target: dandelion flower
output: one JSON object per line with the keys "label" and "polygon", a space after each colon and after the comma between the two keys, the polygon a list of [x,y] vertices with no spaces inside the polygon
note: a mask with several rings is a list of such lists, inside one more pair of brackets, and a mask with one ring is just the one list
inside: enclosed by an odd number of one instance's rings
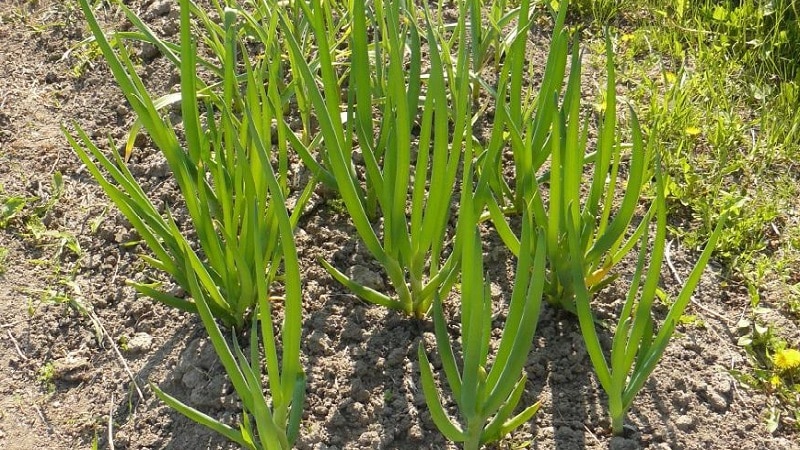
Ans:
{"label": "dandelion flower", "polygon": [[685,129],[685,133],[690,136],[695,136],[701,133],[701,131],[698,127],[692,126],[690,126]]}
{"label": "dandelion flower", "polygon": [[776,352],[773,357],[773,361],[776,368],[780,370],[789,370],[800,367],[800,351],[793,349],[783,349]]}
{"label": "dandelion flower", "polygon": [[778,375],[774,375],[769,379],[769,383],[772,388],[775,389],[779,388],[782,384],[782,380],[781,379]]}

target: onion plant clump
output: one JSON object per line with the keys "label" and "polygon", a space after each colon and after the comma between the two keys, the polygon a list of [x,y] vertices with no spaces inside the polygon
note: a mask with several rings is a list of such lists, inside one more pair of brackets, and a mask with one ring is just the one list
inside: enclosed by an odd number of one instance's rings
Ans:
{"label": "onion plant clump", "polygon": [[[574,215],[567,216],[567,230],[570,254],[565,256],[571,269],[575,290],[576,307],[581,330],[589,355],[602,388],[608,394],[609,410],[613,434],[622,434],[625,415],[631,406],[635,396],[639,392],[661,358],[678,323],[688,304],[724,228],[727,216],[723,215],[710,237],[702,253],[658,329],[652,311],[657,293],[661,267],[666,245],[666,207],[664,182],[659,172],[655,205],[655,237],[651,241],[649,228],[640,236],[638,260],[619,319],[614,329],[610,353],[606,359],[596,328],[596,321],[591,308],[592,297],[584,275],[585,259],[580,240],[581,234],[573,219]],[[649,224],[652,213],[646,217],[644,222]],[[650,264],[645,272],[644,266],[648,258]]]}
{"label": "onion plant clump", "polygon": [[[549,271],[545,294],[552,303],[574,312],[574,282],[570,267],[563,256],[569,254],[566,223],[569,215],[580,234],[584,279],[591,292],[596,292],[613,279],[611,271],[630,251],[642,233],[645,225],[633,226],[640,199],[654,173],[653,154],[644,144],[635,114],[631,111],[632,141],[628,144],[621,143],[617,126],[617,109],[614,64],[611,45],[607,40],[607,83],[604,106],[598,129],[597,146],[593,152],[588,149],[589,121],[581,119],[581,94],[580,89],[581,61],[578,46],[574,41],[570,59],[568,30],[564,26],[566,9],[564,1],[557,18],[542,84],[533,101],[523,85],[525,41],[521,38],[512,43],[511,63],[502,68],[496,94],[497,103],[494,127],[483,169],[491,194],[487,196],[488,215],[503,239],[516,256],[520,253],[520,240],[512,229],[507,215],[521,212],[528,203],[532,209],[531,220],[545,229]],[[502,177],[501,155],[506,145],[512,149],[516,179],[510,181]],[[620,176],[627,161],[627,180]],[[530,4],[523,0],[521,8],[526,11]],[[561,97],[565,75],[567,75],[566,87]]]}
{"label": "onion plant clump", "polygon": [[[90,7],[83,8],[95,38],[126,98],[136,113],[138,126],[142,126],[165,158],[179,187],[207,269],[223,294],[221,303],[213,302],[209,308],[228,327],[241,328],[258,300],[257,281],[261,277],[273,278],[279,264],[278,209],[284,209],[284,201],[271,201],[265,164],[257,160],[251,139],[256,132],[263,133],[264,142],[271,142],[275,132],[281,138],[288,132],[281,116],[283,104],[278,87],[282,85],[276,67],[263,61],[280,60],[276,35],[277,21],[258,23],[251,15],[241,28],[227,22],[223,27],[207,24],[206,42],[220,61],[216,66],[207,61],[199,64],[222,80],[211,85],[200,80],[194,63],[200,61],[195,53],[188,55],[185,48],[159,41],[157,47],[180,66],[181,94],[154,100],[137,74],[122,40],[116,39],[113,47],[100,28]],[[153,254],[143,257],[152,266],[167,273],[188,292],[189,284],[185,270],[188,253],[170,227],[171,217],[163,217],[116,152],[109,158],[77,127],[77,137],[69,139],[75,151],[104,189],[141,236]],[[247,93],[239,86],[244,76],[236,73],[237,38],[246,31],[259,30],[264,37],[265,54],[258,66],[248,68],[269,85],[256,119],[257,128],[249,127],[243,120],[244,103],[261,101],[254,86]],[[132,283],[139,291],[168,305],[192,312],[198,311],[193,301],[176,297],[162,291],[154,284]],[[159,113],[159,105],[180,100],[186,146],[182,146],[174,127]],[[272,155],[278,162],[277,180],[283,197],[288,194],[287,139],[277,139],[279,150]],[[294,223],[311,191],[308,187],[295,208]],[[137,18],[133,21],[144,30],[139,33],[150,41],[156,39]],[[183,15],[198,9],[190,2],[180,7]],[[262,258],[269,270],[266,276],[257,264]],[[196,99],[202,100],[205,113],[201,113]],[[271,126],[273,121],[279,125],[273,133]],[[130,18],[134,14],[125,9]]]}
{"label": "onion plant clump", "polygon": [[[652,313],[666,240],[666,209],[662,173],[652,146],[646,146],[635,113],[631,111],[631,142],[623,146],[617,131],[617,121],[613,51],[608,37],[606,48],[607,87],[595,152],[587,152],[589,122],[580,120],[580,55],[574,43],[567,75],[569,35],[563,27],[566,10],[563,3],[559,14],[541,88],[533,103],[526,104],[521,83],[522,65],[507,64],[498,83],[496,121],[481,175],[486,184],[488,216],[515,255],[530,252],[512,230],[506,215],[520,211],[530,212],[523,220],[523,228],[535,225],[544,228],[548,263],[547,295],[552,302],[577,314],[590,357],[601,385],[608,395],[613,432],[621,434],[624,416],[636,395],[660,359],[715,247],[725,220],[720,221],[662,325],[658,331]],[[607,361],[599,341],[591,306],[592,295],[614,279],[610,271],[639,244],[638,265],[614,334],[610,357]],[[501,177],[500,156],[507,141],[513,153],[516,178],[514,186]],[[655,178],[654,199],[643,219],[634,227],[634,221],[642,194],[653,188],[649,181]],[[512,44],[512,56],[522,57],[524,46],[517,41]],[[656,218],[656,236],[650,241],[649,230],[654,214]],[[626,161],[628,180],[622,180],[620,173]],[[559,98],[565,73],[568,79],[563,97]],[[649,255],[650,265],[645,275],[644,264]],[[620,196],[617,184],[625,185]]]}
{"label": "onion plant clump", "polygon": [[[477,202],[472,191],[472,170],[469,158],[465,164],[465,176],[462,188],[459,223],[456,239],[461,244],[462,273],[460,310],[461,328],[461,368],[458,367],[456,355],[451,343],[440,297],[436,295],[433,307],[436,341],[441,360],[445,378],[460,415],[460,420],[453,420],[446,412],[435,384],[433,371],[422,343],[418,350],[422,388],[433,420],[439,430],[451,441],[464,443],[464,450],[479,449],[481,445],[497,441],[530,419],[540,409],[538,402],[513,415],[525,389],[526,379],[523,369],[530,351],[538,320],[544,284],[545,266],[545,242],[543,233],[535,231],[528,221],[523,229],[521,243],[523,250],[518,259],[513,291],[498,350],[490,367],[489,354],[493,309],[488,287],[484,280],[481,243],[477,231]],[[467,145],[467,155],[471,155],[471,145]]]}
{"label": "onion plant clump", "polygon": [[[456,278],[459,260],[455,250],[445,257],[449,213],[467,124],[470,119],[468,77],[458,77],[453,73],[467,73],[469,58],[465,22],[462,16],[453,42],[441,39],[426,13],[427,26],[423,36],[418,27],[417,9],[402,2],[377,1],[369,3],[353,2],[349,3],[349,57],[345,76],[340,84],[323,1],[313,0],[300,3],[310,23],[317,49],[316,60],[309,61],[300,44],[290,32],[285,35],[294,78],[302,82],[319,126],[320,149],[316,157],[301,149],[305,162],[318,173],[328,174],[333,179],[361,240],[384,269],[395,291],[394,297],[359,284],[326,261],[322,262],[331,275],[363,299],[418,317],[427,315],[435,294],[446,294]],[[426,39],[430,69],[422,74],[421,48]],[[354,162],[354,153],[361,153],[363,181]],[[291,29],[290,21],[279,12],[283,29]],[[455,62],[450,53],[457,46]]]}
{"label": "onion plant clump", "polygon": [[[177,57],[181,78],[180,100],[184,138],[179,139],[173,126],[162,117],[123,45],[112,46],[100,27],[87,0],[79,0],[93,34],[115,78],[142,125],[169,164],[180,190],[199,244],[194,249],[168,210],[163,216],[151,202],[112,144],[113,158],[108,158],[77,125],[77,137],[67,133],[68,140],[86,167],[142,237],[153,255],[143,257],[154,267],[170,274],[190,295],[192,299],[174,298],[147,285],[135,284],[140,291],[171,306],[198,313],[242,403],[243,415],[238,429],[208,417],[153,387],[158,396],[181,412],[249,449],[289,449],[296,438],[304,399],[305,377],[300,363],[301,309],[301,282],[291,219],[285,205],[288,173],[279,161],[277,174],[273,167],[273,159],[282,160],[271,148],[273,122],[282,123],[277,73],[269,70],[270,63],[254,66],[245,50],[241,34],[263,27],[263,37],[276,36],[277,20],[261,23],[247,11],[224,8],[220,45],[211,47],[219,59],[220,77],[218,89],[199,93],[197,43],[191,33],[192,5],[189,0],[180,1],[180,45]],[[271,310],[271,283],[280,275],[285,288],[281,337],[282,352],[278,350]],[[256,312],[250,327],[250,350],[248,356],[238,347],[235,334],[231,345],[227,343],[217,321],[234,331],[243,331],[247,315]],[[264,61],[277,57],[276,43],[266,39]],[[264,368],[268,378],[270,398],[265,397],[262,382]],[[201,116],[200,99],[206,116]],[[159,48],[176,49],[165,44]]]}

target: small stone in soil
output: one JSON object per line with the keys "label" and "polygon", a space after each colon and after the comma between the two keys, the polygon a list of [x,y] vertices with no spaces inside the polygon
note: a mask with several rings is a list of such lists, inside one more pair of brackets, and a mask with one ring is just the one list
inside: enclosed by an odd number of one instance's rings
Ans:
{"label": "small stone in soil", "polygon": [[91,364],[87,358],[71,354],[53,361],[53,378],[68,381],[86,381],[90,376],[89,371]]}
{"label": "small stone in soil", "polygon": [[381,275],[361,265],[354,265],[346,270],[346,274],[352,281],[365,287],[380,291],[380,290],[384,289],[384,282]]}
{"label": "small stone in soil", "polygon": [[694,420],[691,416],[687,415],[682,415],[677,418],[675,422],[676,427],[684,432],[688,432],[692,431],[695,427]]}
{"label": "small stone in soil", "polygon": [[151,18],[165,15],[169,13],[171,9],[170,2],[166,0],[162,0],[155,3],[150,8],[148,16]]}
{"label": "small stone in soil", "polygon": [[179,27],[176,21],[169,21],[164,24],[162,30],[165,36],[171,36],[175,35],[179,31]]}
{"label": "small stone in soil", "polygon": [[155,59],[159,54],[159,50],[155,45],[151,44],[144,44],[141,50],[140,56],[144,61],[149,62]]}
{"label": "small stone in soil", "polygon": [[673,403],[676,408],[680,410],[684,410],[690,405],[691,401],[694,396],[688,392],[678,392],[673,398]]}
{"label": "small stone in soil", "polygon": [[376,444],[380,443],[381,439],[380,435],[375,431],[367,431],[362,433],[358,441],[361,448],[375,448]]}
{"label": "small stone in soil", "polygon": [[407,354],[406,350],[402,348],[398,348],[391,351],[386,361],[392,366],[396,366],[402,363]]}
{"label": "small stone in soil", "polygon": [[141,332],[135,334],[128,340],[127,345],[127,351],[133,354],[138,354],[143,353],[149,350],[152,346],[153,337],[146,333]]}
{"label": "small stone in soil", "polygon": [[207,381],[207,376],[201,371],[195,368],[191,368],[185,373],[181,379],[182,383],[187,387],[191,387],[203,382]]}
{"label": "small stone in soil", "polygon": [[617,436],[612,438],[608,449],[615,450],[639,450],[639,445],[633,440],[622,437]]}
{"label": "small stone in soil", "polygon": [[725,412],[728,408],[728,402],[723,396],[716,392],[712,391],[706,393],[705,397],[709,405],[715,412],[720,413]]}
{"label": "small stone in soil", "polygon": [[714,411],[718,413],[723,413],[729,408],[728,400],[722,395],[711,385],[705,382],[699,382],[695,389],[700,399],[710,407]]}

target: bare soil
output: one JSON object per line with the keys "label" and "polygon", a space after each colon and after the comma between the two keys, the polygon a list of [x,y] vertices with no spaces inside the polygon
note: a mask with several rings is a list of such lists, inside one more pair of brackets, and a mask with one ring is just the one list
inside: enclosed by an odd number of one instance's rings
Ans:
{"label": "bare soil", "polygon": [[[161,404],[147,387],[149,382],[211,415],[233,420],[238,403],[198,320],[138,296],[125,280],[155,277],[137,257],[142,251],[129,224],[113,207],[70,150],[60,126],[76,121],[105,146],[109,135],[121,143],[133,118],[104,64],[75,46],[89,34],[73,2],[5,0],[0,5],[0,198],[28,198],[28,205],[0,231],[0,249],[8,249],[0,270],[0,449],[89,449],[95,441],[101,449],[226,449],[235,447]],[[499,444],[498,448],[571,449],[799,449],[798,436],[786,425],[770,435],[764,425],[765,406],[771,401],[765,394],[742,387],[729,372],[749,369],[748,357],[737,344],[736,323],[748,306],[748,293],[723,279],[713,264],[706,273],[690,312],[700,320],[680,327],[663,360],[629,412],[627,436],[611,437],[605,409],[606,400],[594,376],[575,317],[548,307],[544,308],[527,370],[529,380],[523,404],[542,401],[541,411],[520,430]],[[421,339],[432,352],[432,326],[359,301],[327,275],[315,259],[323,256],[341,269],[358,265],[363,272],[380,276],[380,271],[357,241],[347,218],[322,195],[315,195],[298,231],[305,300],[304,365],[308,375],[308,392],[298,449],[455,449],[438,434],[426,409],[420,385],[416,349]],[[147,188],[172,205],[180,201],[162,159],[144,141],[130,164]],[[498,310],[509,294],[514,261],[497,237],[486,229],[485,251]],[[158,57],[142,50],[142,74],[158,93],[168,92],[178,82]],[[133,4],[164,35],[175,35],[173,2],[146,1]],[[685,278],[697,254],[673,245],[672,257],[678,272]],[[608,289],[599,299],[610,312],[623,296],[621,286]],[[674,293],[679,287],[665,267],[663,288]],[[52,179],[57,172],[63,175],[64,194],[54,191]],[[110,25],[122,24],[119,15],[107,10]],[[786,320],[784,329],[798,339],[797,327]]]}

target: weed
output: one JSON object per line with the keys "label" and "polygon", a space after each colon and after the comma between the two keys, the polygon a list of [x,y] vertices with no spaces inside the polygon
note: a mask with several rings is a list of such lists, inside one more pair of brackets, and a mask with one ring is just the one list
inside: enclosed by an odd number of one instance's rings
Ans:
{"label": "weed", "polygon": [[39,368],[37,377],[37,381],[41,383],[46,387],[47,391],[51,393],[55,391],[55,373],[56,375],[55,367],[52,362],[48,362]]}
{"label": "weed", "polygon": [[12,220],[20,214],[27,204],[34,199],[17,196],[4,196],[0,198],[0,229],[6,228]]}
{"label": "weed", "polygon": [[800,351],[792,347],[778,335],[774,326],[763,320],[763,316],[771,311],[760,307],[755,309],[753,317],[740,320],[737,325],[740,335],[738,342],[747,352],[754,366],[751,371],[732,371],[733,376],[742,383],[750,387],[763,390],[769,394],[772,401],[766,410],[765,421],[768,431],[774,432],[782,423],[800,430],[800,425],[796,420],[800,410],[800,399],[796,396],[800,389]]}
{"label": "weed", "polygon": [[605,25],[609,23],[622,11],[630,6],[632,0],[570,0],[570,5],[572,9],[582,16],[587,17],[597,24],[601,25]]}
{"label": "weed", "polygon": [[1,275],[6,272],[7,268],[8,257],[9,251],[8,249],[4,247],[0,247],[0,275]]}
{"label": "weed", "polygon": [[[785,55],[798,52],[796,2],[743,1],[678,1],[669,4],[650,2],[646,15],[655,19],[655,26],[647,24],[619,40],[621,55],[634,66],[625,73],[634,89],[629,96],[639,104],[648,105],[643,114],[647,134],[664,149],[662,161],[668,175],[667,192],[672,224],[669,231],[680,237],[684,246],[694,249],[707,238],[722,209],[733,201],[730,226],[723,231],[715,254],[727,272],[744,282],[754,317],[763,316],[758,313],[764,294],[786,300],[777,307],[790,311],[798,304],[792,289],[800,255],[795,245],[796,199],[800,192],[794,164],[800,151],[800,120],[795,112],[798,104],[797,59]],[[739,341],[751,356],[752,370],[736,373],[739,379],[756,388],[773,393],[775,380],[770,356],[780,345],[774,325],[751,319]],[[770,428],[776,427],[778,417],[800,413],[785,396],[775,395],[767,416]]]}

